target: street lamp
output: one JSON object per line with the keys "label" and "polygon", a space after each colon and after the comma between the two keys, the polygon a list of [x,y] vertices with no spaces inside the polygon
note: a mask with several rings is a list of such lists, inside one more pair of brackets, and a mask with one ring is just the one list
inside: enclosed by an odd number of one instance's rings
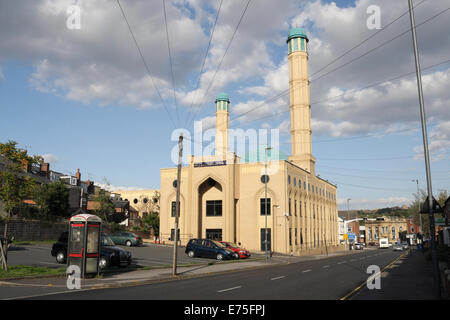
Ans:
{"label": "street lamp", "polygon": [[[347,243],[348,245],[348,227],[346,221],[344,221],[344,232],[347,233],[346,245]],[[347,198],[347,221],[350,220],[349,217],[349,203],[351,199],[352,198]]]}
{"label": "street lamp", "polygon": [[416,182],[417,186],[417,195],[419,203],[419,210],[420,226],[420,234],[422,234],[423,233],[422,228],[422,216],[420,212],[420,197],[419,184],[419,180],[417,179],[413,179],[412,182]]}
{"label": "street lamp", "polygon": [[270,147],[266,147],[265,150],[265,176],[264,180],[265,188],[265,248],[266,260],[267,262],[269,258],[268,253],[268,242],[267,223],[267,213],[268,215],[267,206],[267,185],[268,181],[267,168],[267,151],[272,150],[272,148]]}

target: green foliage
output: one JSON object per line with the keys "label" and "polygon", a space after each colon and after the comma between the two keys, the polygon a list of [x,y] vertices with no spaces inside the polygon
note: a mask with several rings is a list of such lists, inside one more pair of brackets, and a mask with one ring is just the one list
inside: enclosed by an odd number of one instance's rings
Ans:
{"label": "green foliage", "polygon": [[9,141],[6,143],[0,143],[0,156],[5,160],[6,170],[0,171],[0,199],[3,201],[6,212],[11,215],[15,209],[21,206],[24,199],[30,199],[36,184],[35,180],[25,174],[24,169],[26,165],[36,164],[42,161],[41,156],[28,156],[26,150],[17,148],[17,142],[13,141]]}
{"label": "green foliage", "polygon": [[102,189],[100,189],[96,194],[93,200],[98,202],[98,209],[95,210],[95,214],[99,216],[100,218],[106,222],[113,222],[113,217],[115,213],[115,208],[113,203],[108,192]]}
{"label": "green foliage", "polygon": [[69,207],[69,191],[67,187],[61,182],[55,182],[48,184],[43,184],[35,188],[34,193],[34,199],[37,204],[40,208],[41,213],[46,216],[59,217],[68,217],[67,211]]}
{"label": "green foliage", "polygon": [[143,217],[142,219],[144,226],[145,229],[153,229],[155,233],[155,235],[159,235],[159,225],[160,221],[159,216],[157,213],[153,212]]}

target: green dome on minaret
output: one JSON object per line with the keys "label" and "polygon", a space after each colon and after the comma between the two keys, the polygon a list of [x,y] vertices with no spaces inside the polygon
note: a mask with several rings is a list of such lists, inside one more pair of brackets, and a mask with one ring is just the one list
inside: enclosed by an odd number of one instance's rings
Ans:
{"label": "green dome on minaret", "polygon": [[306,39],[307,42],[309,42],[309,40],[306,34],[306,31],[302,28],[292,28],[291,30],[290,28],[289,35],[287,41],[288,43],[290,39],[297,38],[299,38],[298,37]]}
{"label": "green dome on minaret", "polygon": [[216,102],[219,101],[225,101],[230,102],[227,94],[223,93],[219,93],[216,98]]}

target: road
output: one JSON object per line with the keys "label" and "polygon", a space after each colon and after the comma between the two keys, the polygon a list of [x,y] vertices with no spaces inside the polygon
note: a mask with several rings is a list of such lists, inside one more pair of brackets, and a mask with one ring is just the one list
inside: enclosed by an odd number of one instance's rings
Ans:
{"label": "road", "polygon": [[[65,266],[55,262],[55,257],[51,256],[51,244],[41,244],[37,245],[16,245],[11,247],[8,251],[8,265],[26,265],[33,266],[56,267],[54,268]],[[168,266],[172,265],[173,255],[173,246],[162,245],[144,244],[144,245],[137,247],[118,246],[132,253],[132,266]],[[185,247],[179,247],[177,253],[177,261],[179,265],[188,264],[202,264],[211,262],[213,260],[199,258],[193,259],[188,257],[184,251]],[[249,259],[261,258],[261,255],[255,254]]]}
{"label": "road", "polygon": [[370,277],[366,269],[372,265],[377,265],[381,269],[402,254],[391,250],[373,249],[356,254],[333,257],[319,260],[299,262],[253,270],[241,271],[226,274],[183,280],[128,287],[74,292],[43,297],[36,297],[32,299],[67,299],[71,300],[82,299],[122,300],[126,299],[137,300],[141,299],[160,300],[254,300],[287,300],[310,299],[328,299],[335,300],[343,297]]}

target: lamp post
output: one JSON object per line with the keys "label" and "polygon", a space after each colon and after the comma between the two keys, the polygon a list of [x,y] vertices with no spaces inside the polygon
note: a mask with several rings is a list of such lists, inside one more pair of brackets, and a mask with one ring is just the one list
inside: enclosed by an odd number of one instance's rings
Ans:
{"label": "lamp post", "polygon": [[415,62],[418,91],[419,100],[423,142],[426,175],[428,196],[429,217],[431,241],[431,252],[433,268],[434,283],[437,297],[440,297],[441,293],[440,286],[440,273],[436,246],[435,241],[435,216],[433,210],[433,198],[430,165],[430,160],[428,142],[426,120],[422,84],[422,80],[418,47],[417,41],[415,20],[412,0],[408,0],[410,20]]}
{"label": "lamp post", "polygon": [[[275,218],[275,209],[279,209],[280,207],[280,205],[275,205],[274,203],[272,211],[272,228],[274,231],[272,232],[275,232],[276,223]],[[273,241],[271,243],[271,249],[272,247],[272,246],[275,247],[275,241]],[[272,257],[272,255],[273,251],[271,250],[270,251],[270,257]],[[275,237],[271,237],[274,239],[272,240],[275,240]]]}
{"label": "lamp post", "polygon": [[412,182],[416,182],[417,186],[417,194],[419,202],[419,211],[420,227],[420,231],[421,235],[423,233],[422,226],[422,217],[420,213],[420,197],[419,184],[419,180],[417,179],[413,179]]}
{"label": "lamp post", "polygon": [[266,260],[267,262],[269,258],[268,253],[268,243],[267,224],[267,213],[268,215],[267,206],[267,185],[268,181],[267,168],[267,151],[271,150],[273,148],[269,147],[266,147],[265,150],[265,176],[264,180],[265,188],[265,248]]}
{"label": "lamp post", "polygon": [[[346,245],[347,243],[348,245],[348,227],[345,220],[344,223],[344,232],[347,233]],[[350,220],[349,217],[349,203],[351,199],[352,198],[347,198],[347,221]]]}

